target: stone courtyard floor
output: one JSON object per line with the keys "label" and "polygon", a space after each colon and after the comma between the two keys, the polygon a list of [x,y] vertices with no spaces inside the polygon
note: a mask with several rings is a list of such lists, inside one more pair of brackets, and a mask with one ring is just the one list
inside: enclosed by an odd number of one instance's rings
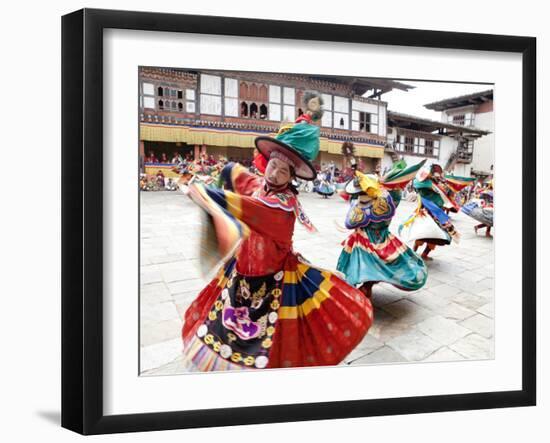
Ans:
{"label": "stone courtyard floor", "polygon": [[[373,291],[374,323],[364,339],[347,357],[342,364],[354,365],[382,363],[452,361],[457,360],[494,358],[494,305],[493,294],[494,272],[493,240],[481,234],[475,235],[473,228],[476,222],[464,213],[451,214],[453,222],[462,236],[460,244],[436,248],[431,255],[435,259],[428,263],[429,274],[427,284],[419,291],[405,292],[386,284],[375,285]],[[164,375],[184,372],[181,362],[182,343],[180,336],[184,312],[208,281],[201,279],[198,267],[199,215],[197,207],[181,192],[141,192],[140,371],[142,375]],[[320,232],[310,235],[297,222],[294,238],[294,249],[318,267],[334,269],[341,249],[341,241],[348,235],[338,230],[336,223],[342,227],[348,204],[336,196],[326,200],[316,194],[300,193],[300,199],[306,212]],[[395,233],[399,224],[413,212],[416,203],[402,201],[390,229]]]}

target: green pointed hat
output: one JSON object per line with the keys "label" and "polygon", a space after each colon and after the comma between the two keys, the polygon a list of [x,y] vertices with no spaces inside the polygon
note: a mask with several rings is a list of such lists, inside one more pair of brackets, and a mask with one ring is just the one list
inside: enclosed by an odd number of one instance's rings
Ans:
{"label": "green pointed hat", "polygon": [[295,170],[296,176],[303,179],[310,180],[316,178],[316,172],[311,162],[316,158],[319,152],[320,145],[319,141],[320,133],[319,127],[306,122],[302,122],[295,124],[287,124],[282,126],[278,133],[274,138],[268,137],[257,137],[255,140],[256,147],[267,161],[273,156],[279,155],[290,162]]}

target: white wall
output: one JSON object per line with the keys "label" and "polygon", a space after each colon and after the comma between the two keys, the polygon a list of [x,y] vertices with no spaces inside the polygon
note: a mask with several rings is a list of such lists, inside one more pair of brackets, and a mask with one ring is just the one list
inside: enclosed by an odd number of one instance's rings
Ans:
{"label": "white wall", "polygon": [[[17,116],[29,115],[25,100],[20,100],[20,88],[6,88],[6,101],[11,106],[2,110],[11,130],[5,133],[4,146],[20,147],[24,134],[26,155],[48,173],[48,179],[42,183],[32,180],[20,181],[17,168],[7,168],[4,183],[18,183],[18,189],[3,188],[3,206],[18,216],[2,218],[4,254],[2,288],[4,306],[1,327],[4,363],[0,370],[2,409],[6,418],[1,431],[5,441],[52,441],[62,443],[79,441],[108,442],[114,441],[149,442],[213,441],[221,436],[228,441],[243,439],[243,432],[266,443],[280,441],[285,434],[289,441],[333,442],[348,438],[354,441],[393,441],[453,443],[543,441],[548,434],[548,418],[550,414],[550,385],[546,376],[550,367],[550,323],[541,321],[541,313],[548,312],[550,301],[540,296],[550,291],[550,281],[541,278],[541,270],[550,267],[549,231],[539,231],[539,295],[538,299],[539,319],[539,398],[537,407],[484,410],[351,419],[160,432],[83,438],[59,427],[60,393],[60,102],[60,16],[82,7],[88,7],[195,14],[249,17],[391,27],[538,36],[538,147],[542,148],[542,124],[550,120],[550,88],[542,88],[542,83],[550,74],[550,30],[542,2],[524,0],[519,8],[511,8],[507,3],[484,2],[465,0],[450,14],[442,13],[441,1],[429,0],[411,7],[410,1],[400,0],[379,4],[375,15],[366,4],[343,0],[335,7],[334,2],[315,3],[280,0],[276,3],[212,0],[208,2],[189,2],[158,0],[153,4],[143,0],[81,1],[56,0],[49,2],[7,2],[4,6],[5,17],[25,17],[25,27],[18,19],[6,20],[0,31],[2,41],[11,43],[2,46],[4,66],[18,68],[1,70],[2,83],[12,85],[34,85],[39,69],[41,84],[52,86],[40,89],[41,101],[49,104],[49,118],[32,119],[33,134],[40,134],[40,143],[34,143],[29,134],[29,120]],[[550,218],[550,205],[543,204],[542,197],[550,192],[550,178],[542,174],[542,149],[539,149],[539,220]],[[520,294],[503,294],[514,298]],[[365,384],[377,382],[366,379]]]}
{"label": "white wall", "polygon": [[475,114],[475,127],[491,131],[491,133],[474,141],[472,168],[476,171],[482,171],[488,173],[492,172],[491,165],[493,167],[495,155],[494,150],[496,149],[494,139],[494,112],[488,112],[484,113]]}
{"label": "white wall", "polygon": [[458,144],[457,140],[449,137],[442,137],[440,147],[441,145],[439,159],[435,161],[443,168],[445,168],[449,159],[454,152],[455,154]]}
{"label": "white wall", "polygon": [[391,157],[386,153],[385,153],[383,158],[382,159],[381,168],[382,172],[387,169],[391,168],[393,162],[392,161]]}
{"label": "white wall", "polygon": [[387,131],[386,127],[387,123],[387,105],[384,103],[380,103],[379,108],[379,115],[378,134],[381,136],[385,136]]}
{"label": "white wall", "polygon": [[[404,158],[408,165],[412,165],[421,161],[422,159],[427,158],[426,166],[437,162],[444,169],[452,153],[456,151],[458,143],[455,139],[443,135],[440,140],[440,145],[439,158],[417,156],[405,155],[399,152],[396,153],[400,156]],[[451,173],[457,175],[469,177],[470,176],[471,166],[470,164],[456,164]],[[393,162],[391,158],[388,154],[385,154],[382,163],[382,170],[391,167]],[[391,132],[388,136],[388,143],[391,144],[396,138],[396,129],[392,128]]]}
{"label": "white wall", "polygon": [[[491,167],[494,163],[494,148],[494,136],[491,132],[491,134],[477,138],[474,142],[473,154],[471,166],[468,171],[471,170],[488,173],[492,172]],[[494,129],[494,112],[476,113],[473,119],[473,126],[477,128],[486,130],[492,132]],[[469,106],[441,112],[441,121],[447,123],[450,115],[456,113],[459,109],[463,112],[470,113],[474,112],[474,107]]]}
{"label": "white wall", "polygon": [[472,168],[471,164],[461,163],[456,163],[451,173],[454,175],[465,177],[470,177]]}

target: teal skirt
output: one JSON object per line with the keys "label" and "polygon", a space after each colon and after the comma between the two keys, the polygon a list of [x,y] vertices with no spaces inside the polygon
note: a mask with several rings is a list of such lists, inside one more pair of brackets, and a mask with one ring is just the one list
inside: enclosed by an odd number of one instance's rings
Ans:
{"label": "teal skirt", "polygon": [[391,234],[387,226],[379,229],[367,228],[357,228],[343,243],[343,249],[338,260],[337,269],[344,274],[347,282],[354,285],[370,282],[385,282],[401,289],[411,291],[420,289],[425,283],[427,279],[427,268],[424,262],[417,254],[398,238]]}

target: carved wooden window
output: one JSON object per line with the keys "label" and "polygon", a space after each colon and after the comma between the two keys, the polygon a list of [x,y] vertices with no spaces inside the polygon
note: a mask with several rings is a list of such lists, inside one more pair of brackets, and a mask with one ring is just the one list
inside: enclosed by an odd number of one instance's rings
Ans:
{"label": "carved wooden window", "polygon": [[222,88],[221,83],[221,77],[207,74],[201,74],[200,93],[200,110],[201,114],[221,115],[222,101],[221,92]]}
{"label": "carved wooden window", "polygon": [[258,118],[258,108],[257,104],[253,102],[250,106],[250,118]]}
{"label": "carved wooden window", "polygon": [[268,100],[268,90],[266,86],[264,85],[263,84],[260,88],[259,95],[259,100],[263,102],[267,102]]}
{"label": "carved wooden window", "polygon": [[465,122],[465,114],[458,114],[452,116],[452,123],[456,125],[459,125],[464,126]]}
{"label": "carved wooden window", "polygon": [[142,82],[142,94],[140,104],[142,108],[146,108],[155,109],[155,88],[152,83]]}
{"label": "carved wooden window", "polygon": [[224,78],[224,115],[232,117],[239,117],[240,113],[239,108],[239,93],[238,80],[230,78]]}
{"label": "carved wooden window", "polygon": [[243,101],[242,103],[241,101],[240,112],[240,116],[243,117],[248,117],[248,107],[247,103]]}
{"label": "carved wooden window", "polygon": [[269,111],[268,116],[269,120],[276,121],[281,121],[281,109],[282,111],[281,103],[282,99],[281,92],[281,86],[275,85],[269,85]]}
{"label": "carved wooden window", "polygon": [[405,136],[404,151],[408,153],[414,153],[414,137],[409,136]]}
{"label": "carved wooden window", "polygon": [[333,116],[332,109],[333,111],[332,100],[332,95],[328,94],[322,94],[323,102],[323,107],[324,111],[323,116],[321,120],[321,126],[331,128],[333,123]]}
{"label": "carved wooden window", "polygon": [[432,140],[426,139],[424,143],[424,152],[426,156],[433,156],[434,154],[434,141]]}

